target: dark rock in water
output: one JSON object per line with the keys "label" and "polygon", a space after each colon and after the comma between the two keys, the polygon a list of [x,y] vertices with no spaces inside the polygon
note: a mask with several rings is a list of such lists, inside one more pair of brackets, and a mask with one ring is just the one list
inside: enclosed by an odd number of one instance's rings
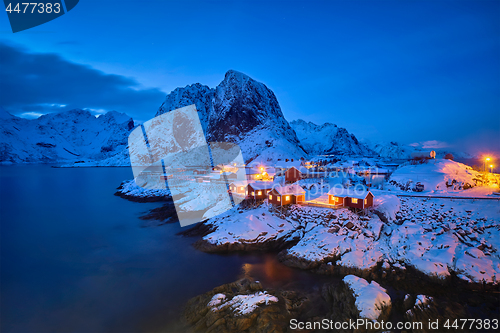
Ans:
{"label": "dark rock in water", "polygon": [[337,255],[338,256],[327,257],[320,261],[312,261],[302,258],[297,257],[288,253],[288,250],[285,249],[278,254],[278,259],[284,264],[290,267],[305,269],[307,270],[316,268],[323,263],[330,261],[335,261],[341,257]]}
{"label": "dark rock in water", "polygon": [[162,196],[156,196],[140,197],[127,194],[122,191],[123,187],[126,182],[122,182],[122,184],[117,188],[117,192],[114,193],[114,195],[134,202],[154,202],[171,201],[172,197],[168,195]]}
{"label": "dark rock in water", "polygon": [[214,229],[212,225],[204,223],[205,222],[198,222],[192,226],[176,234],[179,235],[189,237],[196,237],[200,236],[202,237],[214,231]]}
{"label": "dark rock in water", "polygon": [[217,244],[213,244],[205,240],[201,239],[194,243],[194,247],[201,251],[211,253],[226,253],[240,251],[244,252],[259,251],[259,252],[266,251],[274,251],[283,249],[292,246],[297,243],[298,239],[297,240],[293,239],[292,240],[280,238],[278,239],[270,239],[260,242],[253,242],[243,243],[239,242],[231,243]]}
{"label": "dark rock in water", "polygon": [[176,213],[175,206],[172,202],[168,202],[162,206],[157,208],[152,209],[146,214],[140,217],[141,220],[155,220],[160,221],[166,223],[171,223],[178,222],[177,214]]}
{"label": "dark rock in water", "polygon": [[[308,300],[291,291],[265,291],[260,283],[245,279],[220,286],[202,295],[195,297],[188,301],[184,313],[184,319],[191,328],[197,332],[286,332],[289,325],[289,320],[296,317],[305,307]],[[235,305],[241,304],[232,302],[233,298],[240,295],[251,295],[264,293],[274,300],[258,304],[254,310],[243,313],[235,311]],[[210,304],[213,299],[222,299],[216,305]]]}

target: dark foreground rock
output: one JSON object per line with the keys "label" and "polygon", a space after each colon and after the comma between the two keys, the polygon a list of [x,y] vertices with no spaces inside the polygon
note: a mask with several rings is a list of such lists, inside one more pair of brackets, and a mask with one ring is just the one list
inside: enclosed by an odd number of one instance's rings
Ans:
{"label": "dark foreground rock", "polygon": [[[284,291],[264,290],[261,284],[247,279],[243,279],[238,281],[220,286],[207,293],[196,297],[188,301],[184,314],[184,319],[194,332],[283,332],[287,331],[290,319],[297,316],[303,309],[308,300],[291,291]],[[267,301],[262,301],[253,309],[248,310],[248,304],[234,301],[251,295],[263,295],[267,296]],[[246,308],[246,311],[240,310]]]}
{"label": "dark foreground rock", "polygon": [[163,206],[152,209],[146,214],[140,217],[141,220],[154,220],[162,222],[162,224],[167,223],[171,223],[178,222],[177,214],[173,202],[167,202]]}
{"label": "dark foreground rock", "polygon": [[[262,252],[271,251],[278,251],[292,246],[297,243],[298,239],[288,239],[280,238],[278,239],[266,239],[265,241],[255,242],[246,242],[218,244],[214,244],[207,241],[203,239],[198,240],[193,244],[195,248],[201,251],[209,253],[219,253],[242,252],[249,252],[258,251]],[[207,230],[213,227],[208,226]]]}

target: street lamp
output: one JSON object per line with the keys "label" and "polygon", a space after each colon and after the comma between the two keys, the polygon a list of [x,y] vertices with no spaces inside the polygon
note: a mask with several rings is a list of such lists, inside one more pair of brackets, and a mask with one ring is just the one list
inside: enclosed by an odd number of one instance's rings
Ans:
{"label": "street lamp", "polygon": [[492,170],[494,166],[493,165],[489,165],[490,169],[490,173],[492,173]]}
{"label": "street lamp", "polygon": [[486,172],[486,162],[489,162],[491,160],[490,157],[486,157],[485,159],[484,166],[484,172]]}

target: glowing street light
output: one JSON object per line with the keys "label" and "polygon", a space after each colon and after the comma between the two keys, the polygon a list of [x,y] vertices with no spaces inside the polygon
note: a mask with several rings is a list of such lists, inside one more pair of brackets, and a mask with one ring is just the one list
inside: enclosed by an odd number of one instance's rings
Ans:
{"label": "glowing street light", "polygon": [[493,170],[494,165],[489,165],[490,169],[490,173],[492,173],[492,168]]}
{"label": "glowing street light", "polygon": [[486,172],[486,163],[490,161],[492,159],[490,157],[486,157],[485,159],[484,166],[484,172]]}

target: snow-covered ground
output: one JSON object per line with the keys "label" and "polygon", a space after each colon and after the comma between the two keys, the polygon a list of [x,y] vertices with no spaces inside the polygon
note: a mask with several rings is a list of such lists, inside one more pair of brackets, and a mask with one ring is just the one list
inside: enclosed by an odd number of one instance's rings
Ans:
{"label": "snow-covered ground", "polygon": [[276,239],[287,240],[294,238],[299,240],[295,245],[286,250],[284,257],[285,263],[305,268],[311,268],[324,264],[362,270],[373,270],[380,262],[387,270],[391,267],[401,269],[410,266],[429,276],[439,279],[446,279],[452,271],[465,281],[480,283],[483,282],[497,284],[500,277],[500,205],[492,200],[399,198],[388,195],[377,198],[375,208],[380,212],[384,222],[375,213],[368,216],[359,216],[346,209],[336,209],[296,206],[292,208],[287,216],[272,215],[265,206],[241,212],[235,209],[209,221],[217,229],[203,238],[212,245],[235,244],[263,244]]}

